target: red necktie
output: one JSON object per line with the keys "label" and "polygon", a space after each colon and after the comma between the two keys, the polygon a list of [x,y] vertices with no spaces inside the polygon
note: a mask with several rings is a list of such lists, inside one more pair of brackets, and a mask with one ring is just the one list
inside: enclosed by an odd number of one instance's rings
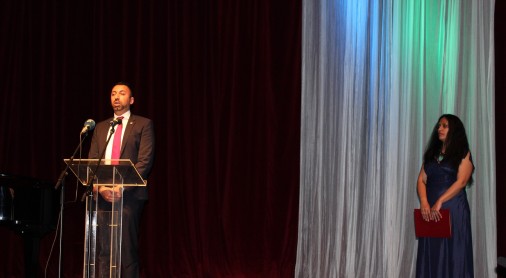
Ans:
{"label": "red necktie", "polygon": [[[121,146],[122,126],[122,121],[123,117],[117,117],[117,118],[119,121],[119,123],[117,124],[114,136],[113,143],[111,158],[112,159],[118,159],[120,158]],[[112,164],[117,164],[116,162]]]}

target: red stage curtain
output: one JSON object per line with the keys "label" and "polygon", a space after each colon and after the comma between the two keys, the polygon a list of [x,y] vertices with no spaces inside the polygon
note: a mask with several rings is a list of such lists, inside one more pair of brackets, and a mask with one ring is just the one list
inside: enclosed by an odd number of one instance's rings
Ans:
{"label": "red stage curtain", "polygon": [[[135,103],[132,112],[152,118],[156,129],[156,162],[149,184],[150,199],[145,210],[141,231],[142,277],[293,277],[296,254],[298,215],[301,61],[301,0],[215,1],[38,1],[18,0],[0,2],[0,122],[0,173],[20,174],[55,182],[64,166],[62,159],[69,157],[79,141],[79,132],[86,119],[101,120],[113,115],[109,103],[109,93],[114,81],[127,80],[134,84]],[[84,226],[84,204],[80,201],[83,189],[68,177],[65,188],[66,197],[63,238],[63,277],[82,277]],[[5,227],[0,227],[0,277],[21,277],[23,272],[21,238]],[[58,241],[49,257],[55,233],[51,233],[42,240],[39,273],[43,274],[46,261],[50,258],[47,277],[56,277],[58,269]],[[87,139],[83,151],[84,157],[89,143]]]}

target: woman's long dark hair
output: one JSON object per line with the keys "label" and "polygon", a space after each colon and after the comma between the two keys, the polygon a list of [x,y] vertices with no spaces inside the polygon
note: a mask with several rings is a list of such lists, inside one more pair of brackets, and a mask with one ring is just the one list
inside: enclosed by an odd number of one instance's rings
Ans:
{"label": "woman's long dark hair", "polygon": [[[469,145],[465,129],[463,123],[457,116],[450,114],[442,114],[434,127],[425,152],[423,158],[425,163],[437,158],[442,150],[443,144],[439,139],[438,132],[439,123],[442,118],[446,118],[448,122],[449,128],[445,143],[445,147],[444,160],[448,161],[453,168],[457,169],[462,161],[470,151]],[[472,176],[469,182],[469,184],[472,183]],[[474,164],[473,166],[473,172],[474,170]]]}

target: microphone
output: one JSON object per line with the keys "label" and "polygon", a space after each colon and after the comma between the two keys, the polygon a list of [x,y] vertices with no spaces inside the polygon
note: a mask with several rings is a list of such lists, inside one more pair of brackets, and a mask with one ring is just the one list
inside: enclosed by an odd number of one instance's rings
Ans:
{"label": "microphone", "polygon": [[122,124],[122,119],[116,118],[114,120],[110,121],[110,125],[113,126],[117,125],[118,124]]}
{"label": "microphone", "polygon": [[89,131],[93,130],[95,127],[95,121],[91,119],[89,119],[84,123],[84,127],[82,129],[80,134],[82,135],[88,132]]}

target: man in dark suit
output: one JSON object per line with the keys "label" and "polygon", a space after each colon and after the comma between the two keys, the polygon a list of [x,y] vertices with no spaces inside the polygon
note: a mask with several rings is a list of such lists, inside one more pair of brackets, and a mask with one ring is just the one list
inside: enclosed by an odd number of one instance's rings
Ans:
{"label": "man in dark suit", "polygon": [[[147,180],[152,168],[154,159],[154,133],[153,122],[147,118],[132,114],[129,107],[134,103],[134,99],[131,88],[127,83],[119,82],[114,85],[110,95],[112,107],[114,111],[114,118],[110,118],[97,124],[93,134],[92,140],[88,157],[96,160],[105,149],[104,159],[118,158],[125,159],[130,159],[144,180]],[[99,197],[99,201],[109,205],[122,199],[123,203],[121,267],[121,277],[139,277],[138,230],[143,207],[148,198],[147,187],[141,187],[118,188],[104,187],[94,188],[95,196]],[[115,151],[113,146],[116,140],[112,138],[106,147],[106,143],[112,127],[117,128],[113,137],[120,136],[121,150]],[[99,265],[102,257],[108,257],[108,254],[99,254]],[[115,125],[110,124],[113,119],[121,123]]]}

